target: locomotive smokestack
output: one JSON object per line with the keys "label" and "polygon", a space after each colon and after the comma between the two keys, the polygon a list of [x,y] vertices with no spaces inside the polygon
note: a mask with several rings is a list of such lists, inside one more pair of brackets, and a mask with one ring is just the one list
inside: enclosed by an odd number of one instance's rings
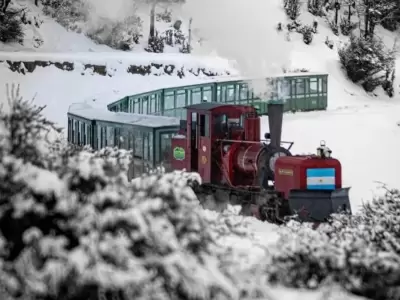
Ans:
{"label": "locomotive smokestack", "polygon": [[271,145],[278,148],[281,144],[282,126],[283,118],[283,114],[284,104],[276,103],[269,103],[267,104],[268,110],[268,115],[269,127],[270,133]]}

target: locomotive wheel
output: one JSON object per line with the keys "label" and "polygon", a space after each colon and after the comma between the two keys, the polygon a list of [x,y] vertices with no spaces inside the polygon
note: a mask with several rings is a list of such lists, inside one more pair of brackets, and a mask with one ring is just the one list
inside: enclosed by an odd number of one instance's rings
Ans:
{"label": "locomotive wheel", "polygon": [[286,201],[276,197],[271,197],[266,203],[260,206],[260,214],[263,218],[266,221],[270,223],[277,224],[279,225],[284,223],[284,218],[288,215],[287,212],[286,205],[282,202]]}
{"label": "locomotive wheel", "polygon": [[210,191],[206,192],[200,192],[196,193],[196,194],[201,206],[205,209],[214,211],[221,212],[227,208],[228,202],[229,204],[228,199],[223,192],[223,191],[216,190],[215,192]]}

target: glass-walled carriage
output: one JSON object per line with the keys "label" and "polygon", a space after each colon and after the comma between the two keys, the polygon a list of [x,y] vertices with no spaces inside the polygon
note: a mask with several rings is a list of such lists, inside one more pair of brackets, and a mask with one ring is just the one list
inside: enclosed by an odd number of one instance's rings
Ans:
{"label": "glass-walled carriage", "polygon": [[68,114],[68,141],[74,144],[83,146],[88,144],[94,149],[100,149],[104,147],[117,147],[132,150],[134,155],[134,168],[133,172],[137,174],[142,174],[146,169],[154,167],[169,161],[169,156],[171,152],[171,138],[178,132],[180,121],[176,118],[158,116],[131,114],[120,112],[116,113],[108,111],[104,109],[94,109],[81,104],[71,105]]}
{"label": "glass-walled carriage", "polygon": [[186,118],[185,106],[196,104],[203,102],[214,102],[236,104],[249,104],[257,108],[259,114],[263,115],[268,114],[266,102],[269,100],[285,100],[285,111],[301,111],[324,110],[327,106],[327,85],[328,75],[322,74],[301,73],[287,76],[263,80],[268,82],[271,88],[269,92],[263,96],[263,99],[258,98],[253,91],[251,83],[244,81],[224,81],[164,89],[136,95],[123,98],[108,105],[109,111],[157,115],[177,117],[182,120]]}

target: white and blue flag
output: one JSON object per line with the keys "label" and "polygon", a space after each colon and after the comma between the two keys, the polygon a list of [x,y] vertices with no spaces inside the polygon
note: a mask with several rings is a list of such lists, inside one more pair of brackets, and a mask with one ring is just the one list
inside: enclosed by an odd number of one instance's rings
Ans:
{"label": "white and blue flag", "polygon": [[309,168],[311,169],[307,169],[306,173],[307,179],[307,189],[316,190],[334,190],[335,188],[335,169],[333,168]]}

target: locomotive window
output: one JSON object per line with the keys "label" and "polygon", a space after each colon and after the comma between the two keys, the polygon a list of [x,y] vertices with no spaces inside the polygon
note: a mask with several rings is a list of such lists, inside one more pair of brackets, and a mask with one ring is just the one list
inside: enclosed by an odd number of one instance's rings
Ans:
{"label": "locomotive window", "polygon": [[209,137],[209,116],[207,115],[200,115],[200,135],[204,137]]}
{"label": "locomotive window", "polygon": [[192,113],[192,117],[191,120],[192,124],[191,127],[192,125],[192,130],[196,130],[197,117],[197,113]]}
{"label": "locomotive window", "polygon": [[227,119],[228,119],[226,114],[222,114],[224,115],[217,115],[214,119],[214,126],[213,124],[215,134],[222,134],[227,131]]}
{"label": "locomotive window", "polygon": [[245,115],[243,114],[240,116],[239,125],[241,128],[244,128],[244,123]]}

